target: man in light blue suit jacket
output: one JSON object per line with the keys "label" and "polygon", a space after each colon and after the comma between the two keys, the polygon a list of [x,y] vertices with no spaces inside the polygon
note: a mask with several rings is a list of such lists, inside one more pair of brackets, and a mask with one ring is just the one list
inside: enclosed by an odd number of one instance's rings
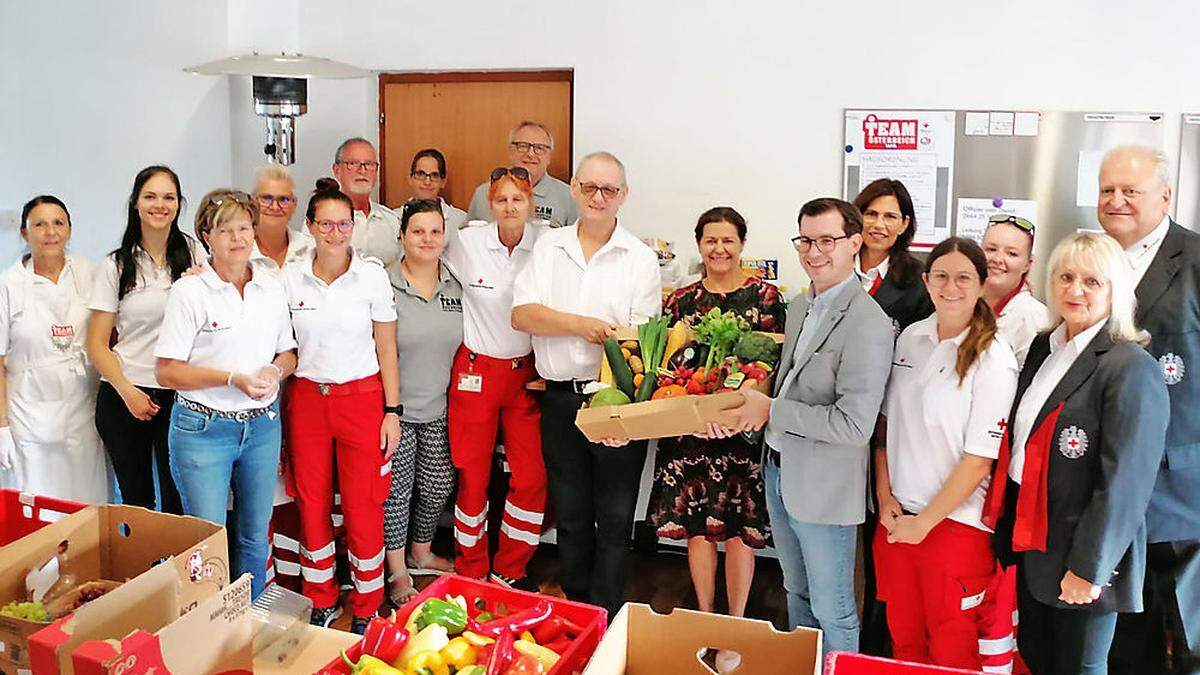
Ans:
{"label": "man in light blue suit jacket", "polygon": [[867,503],[868,445],[880,410],[892,358],[894,333],[891,320],[862,288],[853,272],[855,256],[862,243],[860,214],[850,203],[826,197],[808,202],[800,210],[799,235],[793,239],[802,264],[812,281],[810,289],[789,303],[786,336],[772,398],[757,392],[746,392],[747,403],[739,409],[739,432],[766,426],[764,476],[773,535],[782,568],[791,626],[819,627],[824,633],[824,650],[858,651],[859,627],[853,583],[858,525],[863,522]]}

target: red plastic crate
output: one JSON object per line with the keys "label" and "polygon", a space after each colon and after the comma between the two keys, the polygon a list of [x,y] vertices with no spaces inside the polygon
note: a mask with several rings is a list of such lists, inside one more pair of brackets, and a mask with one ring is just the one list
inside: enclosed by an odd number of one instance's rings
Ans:
{"label": "red plastic crate", "polygon": [[979,671],[967,670],[928,665],[837,651],[830,653],[826,658],[825,675],[984,675]]}
{"label": "red plastic crate", "polygon": [[0,547],[9,544],[65,516],[83,509],[86,504],[35,495],[14,490],[0,490]]}
{"label": "red plastic crate", "polygon": [[[512,589],[455,575],[444,575],[437,579],[396,613],[396,623],[404,624],[414,609],[427,599],[463,595],[470,607],[477,598],[482,598],[491,607],[502,601],[511,612],[517,612],[528,608],[540,600],[549,600],[556,614],[582,627],[583,631],[560,657],[554,668],[548,671],[546,675],[570,675],[577,672],[581,672],[590,659],[607,627],[607,615],[604,608],[545,595]],[[333,660],[319,671],[319,675],[343,675],[351,671],[339,657],[335,654]],[[357,646],[347,653],[355,661],[359,652]]]}

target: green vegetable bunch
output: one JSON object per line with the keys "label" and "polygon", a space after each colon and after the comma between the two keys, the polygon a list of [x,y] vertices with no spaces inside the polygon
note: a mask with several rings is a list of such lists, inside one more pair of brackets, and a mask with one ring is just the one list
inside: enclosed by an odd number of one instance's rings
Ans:
{"label": "green vegetable bunch", "polygon": [[701,316],[694,329],[697,342],[710,346],[705,368],[707,369],[724,360],[743,335],[750,332],[750,326],[746,320],[731,311],[723,313],[717,308],[712,308],[709,312]]}

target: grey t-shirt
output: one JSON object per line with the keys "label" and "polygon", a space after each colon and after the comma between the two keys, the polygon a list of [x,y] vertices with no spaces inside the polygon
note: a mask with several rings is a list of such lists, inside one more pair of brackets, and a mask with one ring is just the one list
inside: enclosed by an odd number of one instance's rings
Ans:
{"label": "grey t-shirt", "polygon": [[462,286],[445,265],[439,264],[439,283],[431,299],[427,300],[408,284],[401,268],[402,258],[387,268],[396,297],[397,323],[397,341],[400,377],[400,402],[404,407],[403,422],[424,423],[435,421],[446,413],[451,367],[455,353],[462,343]]}
{"label": "grey t-shirt", "polygon": [[[571,225],[579,218],[578,208],[571,195],[569,185],[547,173],[533,188],[535,205],[535,211],[530,218],[530,222],[544,221],[549,227],[556,228]],[[494,221],[487,195],[490,182],[484,182],[476,188],[468,210],[468,220]]]}

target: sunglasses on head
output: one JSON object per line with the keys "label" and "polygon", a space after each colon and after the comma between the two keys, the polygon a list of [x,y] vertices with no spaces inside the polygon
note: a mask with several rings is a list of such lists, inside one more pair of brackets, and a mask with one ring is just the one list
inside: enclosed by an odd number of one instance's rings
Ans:
{"label": "sunglasses on head", "polygon": [[1013,225],[1031,236],[1034,236],[1035,230],[1034,226],[1028,219],[1013,215],[1000,213],[994,215],[989,218],[989,225],[1008,223]]}
{"label": "sunglasses on head", "polygon": [[498,167],[493,170],[490,175],[490,181],[494,182],[502,178],[507,175],[511,175],[518,180],[530,181],[530,175],[527,169],[519,167]]}

